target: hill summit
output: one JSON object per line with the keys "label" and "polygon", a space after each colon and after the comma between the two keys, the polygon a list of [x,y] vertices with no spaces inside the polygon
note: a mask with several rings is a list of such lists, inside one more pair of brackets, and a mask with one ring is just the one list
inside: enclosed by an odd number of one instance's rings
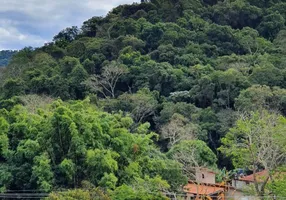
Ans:
{"label": "hill summit", "polygon": [[[83,23],[80,28],[75,26],[66,28],[53,37],[53,41],[40,48],[25,48],[14,55],[6,68],[0,71],[1,94],[0,99],[0,190],[42,190],[48,192],[63,189],[83,188],[62,193],[52,193],[50,199],[57,199],[86,194],[91,200],[94,193],[104,199],[165,199],[166,194],[182,192],[182,186],[194,178],[195,168],[201,167],[211,169],[217,172],[217,182],[230,179],[223,169],[232,170],[236,168],[257,171],[267,169],[271,172],[280,169],[285,162],[286,68],[286,28],[286,0],[143,0],[131,5],[121,5],[113,9],[104,17],[93,17]],[[267,187],[256,187],[256,195],[263,196],[269,190],[269,194],[282,195],[281,190],[267,182]],[[258,159],[252,155],[260,155]]]}

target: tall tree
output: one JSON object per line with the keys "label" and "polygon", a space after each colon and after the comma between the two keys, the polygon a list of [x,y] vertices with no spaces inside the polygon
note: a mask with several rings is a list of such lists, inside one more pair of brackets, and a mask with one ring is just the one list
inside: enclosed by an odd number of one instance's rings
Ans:
{"label": "tall tree", "polygon": [[161,135],[163,139],[167,139],[169,142],[169,148],[170,148],[178,143],[183,140],[192,140],[197,138],[200,130],[200,128],[198,125],[191,123],[185,118],[182,116],[178,114],[174,114],[171,119],[170,122],[165,125],[161,128]]}
{"label": "tall tree", "polygon": [[86,83],[87,87],[89,87],[91,91],[98,92],[99,92],[105,96],[103,97],[107,97],[110,96],[115,99],[115,89],[119,79],[125,74],[127,73],[127,70],[125,66],[117,62],[111,62],[111,63],[103,67],[101,75],[94,75],[90,77]]}
{"label": "tall tree", "polygon": [[[285,149],[286,141],[285,137],[286,125],[286,119],[282,116],[276,113],[270,113],[266,111],[260,112],[252,112],[249,114],[242,114],[240,118],[236,123],[235,127],[231,128],[228,134],[222,140],[223,145],[219,149],[232,159],[233,163],[236,167],[246,167],[252,170],[254,175],[254,182],[256,193],[261,199],[264,199],[266,185],[269,180],[273,181],[275,177],[271,176],[271,173],[275,171],[281,165],[285,164],[286,158],[286,147]],[[262,185],[259,185],[259,181],[256,174],[260,168],[267,170],[268,174],[263,181]]]}
{"label": "tall tree", "polygon": [[183,165],[183,171],[186,176],[190,179],[192,180],[196,180],[196,168],[216,168],[217,157],[216,156],[208,146],[203,141],[197,140],[184,140],[179,143],[171,148],[167,155],[171,158],[177,161]]}

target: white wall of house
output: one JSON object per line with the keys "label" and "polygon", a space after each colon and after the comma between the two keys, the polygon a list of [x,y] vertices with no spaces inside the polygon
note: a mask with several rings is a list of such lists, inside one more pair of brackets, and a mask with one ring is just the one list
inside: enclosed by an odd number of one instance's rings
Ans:
{"label": "white wall of house", "polygon": [[237,189],[240,190],[241,190],[248,186],[247,182],[238,180],[232,180],[232,186]]}
{"label": "white wall of house", "polygon": [[196,169],[196,180],[199,184],[200,183],[215,184],[216,183],[215,180],[215,173],[211,172],[206,169]]}

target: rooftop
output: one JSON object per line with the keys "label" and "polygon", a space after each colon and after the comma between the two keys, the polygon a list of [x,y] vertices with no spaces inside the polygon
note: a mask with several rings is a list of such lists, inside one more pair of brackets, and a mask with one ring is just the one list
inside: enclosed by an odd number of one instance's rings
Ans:
{"label": "rooftop", "polygon": [[219,193],[224,192],[224,188],[213,186],[205,185],[201,185],[193,183],[191,183],[187,184],[184,188],[184,191],[188,193],[202,195],[210,195]]}
{"label": "rooftop", "polygon": [[[264,170],[256,173],[256,177],[258,182],[262,182],[267,178],[268,174],[267,170]],[[253,182],[254,182],[254,176],[252,173],[251,175],[245,176],[241,178],[239,178],[240,181]]]}

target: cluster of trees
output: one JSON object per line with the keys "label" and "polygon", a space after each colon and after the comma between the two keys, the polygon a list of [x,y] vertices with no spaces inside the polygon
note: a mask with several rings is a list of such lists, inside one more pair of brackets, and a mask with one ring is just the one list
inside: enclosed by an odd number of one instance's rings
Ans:
{"label": "cluster of trees", "polygon": [[[188,153],[192,151],[194,162],[216,167],[216,157],[203,141],[198,140],[186,141],[173,146],[167,154],[162,153],[155,144],[159,135],[149,130],[149,123],[144,123],[137,126],[131,117],[122,113],[110,114],[102,111],[90,102],[88,98],[82,101],[76,101],[64,102],[60,100],[53,100],[48,97],[33,96],[19,96],[1,103],[6,103],[7,109],[2,109],[0,113],[0,125],[1,129],[0,138],[0,183],[2,192],[9,191],[35,190],[48,192],[54,190],[83,187],[82,193],[78,192],[64,193],[52,193],[50,199],[59,198],[65,199],[65,195],[80,195],[84,193],[98,195],[102,194],[113,199],[154,199],[165,199],[164,193],[179,190],[187,181],[187,173],[183,173],[181,164],[177,158],[185,159],[189,158]],[[43,102],[35,108],[34,103]],[[190,173],[193,169],[185,170]]]}
{"label": "cluster of trees", "polygon": [[[274,187],[274,194],[284,196],[282,187],[285,182],[285,170],[278,170],[282,166],[286,164],[286,151],[285,147],[286,143],[285,135],[286,127],[286,118],[277,113],[270,113],[266,111],[258,111],[242,115],[236,123],[236,124],[227,134],[222,140],[223,146],[219,149],[231,157],[233,162],[236,167],[245,167],[252,170],[255,175],[258,169],[262,168],[268,171],[269,173],[267,177],[263,177],[263,183],[255,176],[254,187],[257,195],[261,197],[265,196],[267,187]],[[277,185],[280,189],[276,189]]]}
{"label": "cluster of trees", "polygon": [[0,67],[7,66],[13,55],[17,53],[17,51],[7,50],[4,50],[0,51]]}
{"label": "cluster of trees", "polygon": [[[33,189],[42,189],[48,191],[64,188],[73,188],[83,186],[83,190],[52,194],[51,199],[62,199],[82,193],[92,199],[92,195],[107,195],[103,198],[129,199],[122,194],[130,194],[130,199],[148,199],[149,195],[163,196],[163,192],[176,191],[189,179],[193,178],[195,167],[225,168],[245,167],[255,172],[261,169],[266,169],[271,173],[281,168],[285,161],[285,141],[284,124],[286,112],[286,43],[285,14],[286,1],[282,0],[269,1],[245,0],[218,1],[178,0],[150,0],[139,4],[123,5],[113,9],[106,17],[94,17],[84,22],[81,28],[75,27],[67,28],[55,36],[53,42],[40,48],[25,48],[17,53],[6,68],[0,72],[0,95],[1,123],[0,168],[2,190]],[[268,192],[279,195],[275,178],[269,176],[269,180],[262,189],[256,187],[257,195],[262,196]],[[252,155],[262,154],[258,159]],[[269,161],[267,155],[275,160]],[[275,147],[270,152],[268,147]]]}

